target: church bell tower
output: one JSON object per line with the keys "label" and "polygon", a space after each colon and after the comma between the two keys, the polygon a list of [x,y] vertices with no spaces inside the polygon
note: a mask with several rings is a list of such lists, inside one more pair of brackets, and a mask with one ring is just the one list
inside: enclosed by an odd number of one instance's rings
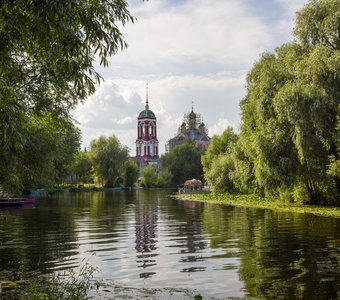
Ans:
{"label": "church bell tower", "polygon": [[153,161],[157,161],[159,157],[158,147],[157,130],[156,118],[154,113],[149,109],[148,96],[148,84],[146,87],[146,100],[145,109],[139,114],[138,119],[137,129],[136,152],[136,158],[143,159],[147,165],[148,164]]}

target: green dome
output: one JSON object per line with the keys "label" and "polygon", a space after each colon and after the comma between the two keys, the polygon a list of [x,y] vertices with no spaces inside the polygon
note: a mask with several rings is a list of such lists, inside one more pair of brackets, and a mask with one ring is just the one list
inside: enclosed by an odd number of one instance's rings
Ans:
{"label": "green dome", "polygon": [[155,114],[150,110],[148,109],[143,110],[141,113],[140,111],[139,118],[155,118]]}
{"label": "green dome", "polygon": [[189,118],[192,119],[196,119],[196,115],[193,111],[189,114]]}

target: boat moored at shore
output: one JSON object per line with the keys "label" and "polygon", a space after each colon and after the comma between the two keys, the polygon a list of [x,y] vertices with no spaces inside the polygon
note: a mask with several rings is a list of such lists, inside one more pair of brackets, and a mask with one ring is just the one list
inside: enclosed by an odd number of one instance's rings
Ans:
{"label": "boat moored at shore", "polygon": [[25,205],[31,205],[35,203],[35,198],[29,197],[1,197],[0,200],[0,207],[7,207],[12,206],[19,207]]}

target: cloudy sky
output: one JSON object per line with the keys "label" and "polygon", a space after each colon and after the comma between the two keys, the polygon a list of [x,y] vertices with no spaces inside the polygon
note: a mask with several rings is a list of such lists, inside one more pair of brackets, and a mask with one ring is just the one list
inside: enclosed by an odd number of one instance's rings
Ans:
{"label": "cloudy sky", "polygon": [[128,0],[130,13],[137,18],[137,22],[121,28],[129,47],[111,58],[109,68],[97,68],[106,81],[98,87],[96,93],[74,111],[74,116],[82,131],[82,146],[88,147],[91,140],[100,136],[115,134],[123,144],[129,147],[131,156],[135,155],[135,143],[137,132],[137,116],[145,107],[146,82],[149,87],[149,106],[157,118],[159,146],[160,154],[165,153],[165,142],[174,136],[183,119],[183,115],[191,111],[192,101],[195,113],[200,113],[209,131],[209,135],[220,134],[229,126],[239,129],[240,115],[239,102],[245,95],[245,76],[263,52],[271,51],[286,42],[293,41],[293,33],[295,13],[306,4],[308,0],[151,0],[147,1],[137,0]]}

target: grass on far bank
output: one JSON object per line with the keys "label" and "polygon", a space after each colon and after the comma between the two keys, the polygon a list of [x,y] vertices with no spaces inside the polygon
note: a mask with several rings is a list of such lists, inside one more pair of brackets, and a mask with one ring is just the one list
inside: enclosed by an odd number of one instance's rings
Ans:
{"label": "grass on far bank", "polygon": [[264,209],[269,209],[286,212],[304,213],[308,213],[320,216],[340,218],[340,207],[334,207],[314,206],[294,203],[282,201],[273,197],[261,197],[256,195],[240,194],[242,195],[234,194],[180,194],[179,199],[200,201],[204,202],[244,207],[252,207]]}

